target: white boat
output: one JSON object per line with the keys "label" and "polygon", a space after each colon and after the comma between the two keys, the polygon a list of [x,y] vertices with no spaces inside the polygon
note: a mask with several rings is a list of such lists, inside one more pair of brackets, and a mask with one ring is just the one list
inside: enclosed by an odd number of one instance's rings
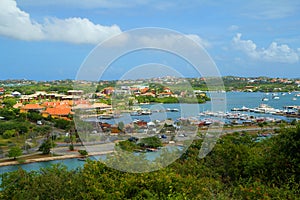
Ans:
{"label": "white boat", "polygon": [[300,93],[294,95],[297,97],[300,97]]}
{"label": "white boat", "polygon": [[147,109],[141,111],[141,115],[151,115],[152,114],[151,110]]}
{"label": "white boat", "polygon": [[279,100],[281,98],[278,96],[274,96],[273,99],[275,100]]}
{"label": "white boat", "polygon": [[262,101],[268,101],[270,100],[266,97],[262,98]]}
{"label": "white boat", "polygon": [[294,101],[296,101],[298,99],[295,97],[291,99]]}
{"label": "white boat", "polygon": [[175,108],[167,108],[166,111],[169,112],[179,112],[179,109]]}
{"label": "white boat", "polygon": [[130,115],[133,116],[140,116],[142,114],[140,112],[134,111],[135,112],[131,112]]}

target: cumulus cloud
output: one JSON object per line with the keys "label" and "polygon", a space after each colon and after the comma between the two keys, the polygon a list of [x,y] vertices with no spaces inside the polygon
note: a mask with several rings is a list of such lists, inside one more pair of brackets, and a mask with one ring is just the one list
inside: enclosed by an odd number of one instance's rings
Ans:
{"label": "cumulus cloud", "polygon": [[98,25],[94,24],[86,18],[74,18],[60,19],[55,18],[51,19],[47,19],[43,25],[42,30],[44,34],[46,39],[56,41],[64,41],[72,43],[78,43],[97,44],[102,41],[114,35],[121,33],[120,29],[117,25],[107,26]]}
{"label": "cumulus cloud", "polygon": [[[106,26],[95,24],[88,19],[76,17],[63,19],[53,17],[51,18],[45,18],[42,23],[38,23],[31,18],[29,13],[27,13],[19,8],[15,0],[0,0],[0,35],[21,40],[32,41],[54,41],[67,42],[77,44],[97,44],[102,41],[115,35],[122,33],[120,27],[116,25]],[[136,41],[146,45],[160,43],[167,45],[173,45],[179,39],[180,39],[178,35],[159,35],[159,32],[157,35],[152,37],[144,36],[140,36]],[[187,37],[206,48],[211,47],[210,43],[197,35],[193,34],[188,34]],[[120,45],[126,42],[127,35],[123,33],[124,37],[119,37],[123,41],[116,41],[116,45]],[[105,4],[109,4],[110,1],[103,0],[98,2]],[[142,0],[139,2],[142,3]]]}
{"label": "cumulus cloud", "polygon": [[268,48],[258,48],[256,44],[251,40],[245,40],[241,39],[242,34],[241,33],[237,33],[235,37],[232,39],[234,47],[240,50],[250,57],[254,59],[259,60],[270,62],[292,63],[295,63],[299,61],[299,56],[296,52],[296,51],[291,48],[287,45],[286,44],[282,44],[280,45],[275,42],[272,42]]}
{"label": "cumulus cloud", "polygon": [[1,0],[0,3],[0,34],[6,36],[24,40],[39,40],[43,38],[43,34],[41,29],[41,25],[31,20],[29,14],[25,12],[20,10],[17,6],[16,2],[13,0]]}
{"label": "cumulus cloud", "polygon": [[97,44],[105,39],[117,34],[121,33],[120,28],[116,25],[108,26],[104,26],[96,24],[85,18],[75,18],[59,19],[55,18],[47,19],[42,23],[38,23],[31,19],[29,14],[21,10],[17,6],[16,1],[12,0],[0,0],[0,34],[5,36],[10,37],[17,39],[31,41],[47,40],[56,41],[60,41],[74,43],[78,43]]}

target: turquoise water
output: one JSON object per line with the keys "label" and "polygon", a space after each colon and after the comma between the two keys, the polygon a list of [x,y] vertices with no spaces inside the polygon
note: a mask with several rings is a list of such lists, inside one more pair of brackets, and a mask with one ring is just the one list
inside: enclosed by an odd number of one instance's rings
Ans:
{"label": "turquoise water", "polygon": [[[208,111],[212,110],[212,102],[208,102],[203,104],[149,104],[141,105],[140,107],[149,109],[154,110],[165,110],[168,108],[176,108],[180,110],[180,112],[155,112],[154,111],[152,115],[132,116],[128,114],[124,114],[121,118],[116,119],[104,120],[97,120],[107,122],[111,124],[116,124],[121,121],[122,121],[126,124],[131,122],[136,119],[141,120],[148,121],[146,122],[157,120],[164,120],[168,118],[175,120],[182,117],[198,116],[199,112]],[[300,105],[300,97],[298,97],[296,101],[292,99],[300,92],[294,92],[290,94],[286,93],[283,96],[281,93],[277,93],[280,99],[278,100],[272,98],[272,93],[268,94],[259,92],[252,93],[242,92],[226,92],[226,99],[222,102],[226,103],[226,111],[230,112],[231,108],[241,108],[243,105],[249,108],[253,108],[257,107],[261,104],[266,104],[276,109],[283,109],[284,106],[291,105]],[[259,114],[261,116],[278,118],[287,120],[286,118],[281,116],[273,116],[270,114]],[[270,101],[262,101],[263,97],[267,97]],[[96,117],[88,120],[91,121],[97,121]],[[257,114],[251,113],[251,115],[257,116]]]}
{"label": "turquoise water", "polygon": [[[267,95],[264,93],[252,93],[234,92],[226,93],[226,99],[227,111],[230,111],[231,108],[245,106],[251,108],[256,107],[263,103],[275,108],[279,109],[283,109],[283,106],[292,105],[300,105],[300,97],[296,100],[292,100],[292,99],[296,93],[288,94],[287,92],[284,96],[279,92],[278,95],[281,99],[277,100],[272,99],[272,94]],[[41,162],[34,163],[0,167],[0,174],[13,171],[21,167],[25,170],[29,171],[32,170],[37,170],[41,168],[60,163],[66,165],[70,170],[75,169],[84,165],[84,162],[80,161],[76,158],[74,159],[69,159]],[[185,105],[175,104],[157,104],[143,105],[142,107],[154,109],[158,110],[164,108],[177,108],[181,109],[181,106],[186,106],[183,108],[187,111],[192,110],[190,111],[191,115],[197,115],[200,110],[200,112],[204,111],[211,110],[211,102],[206,102],[208,103],[197,105],[198,104],[193,105],[183,104]],[[181,117],[188,117],[186,116],[182,116],[180,112],[169,112],[165,113],[155,113],[149,116],[135,116],[131,118],[143,119],[147,121],[157,119],[164,119],[168,118],[177,119]],[[267,96],[269,98],[269,102],[263,102],[262,98]],[[281,116],[272,116],[279,118],[286,118]],[[101,159],[101,157],[90,158],[93,159]],[[149,160],[153,160],[153,157],[149,157]],[[197,109],[194,109],[196,105]],[[185,114],[189,114],[186,111]],[[151,155],[156,155],[155,153]],[[270,114],[267,116],[271,116]]]}
{"label": "turquoise water", "polygon": [[[24,164],[15,165],[7,166],[0,167],[0,174],[11,172],[16,170],[20,167],[25,170],[28,171],[38,170],[42,168],[50,167],[52,165],[57,164],[61,164],[66,166],[68,170],[75,170],[83,167],[85,162],[83,161],[78,160],[78,158],[72,158],[68,159],[56,160],[51,161],[39,162]],[[161,151],[156,151],[158,152],[147,152],[145,158],[150,161],[154,161],[155,159],[161,155]],[[99,155],[95,156],[89,156],[88,159],[100,161],[106,159],[106,155]],[[176,149],[180,150],[181,152],[184,148],[180,146],[168,146],[167,149],[170,152]],[[140,153],[134,153],[137,157]],[[1,182],[1,176],[0,178],[0,184]]]}

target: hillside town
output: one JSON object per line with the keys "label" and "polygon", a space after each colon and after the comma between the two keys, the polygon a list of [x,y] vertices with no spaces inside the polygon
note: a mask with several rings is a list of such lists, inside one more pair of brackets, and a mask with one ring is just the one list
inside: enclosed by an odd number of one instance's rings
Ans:
{"label": "hillside town", "polygon": [[[263,82],[273,94],[266,93],[261,105],[255,108],[246,107],[232,108],[226,112],[211,112],[210,110],[200,111],[193,116],[181,116],[181,107],[171,107],[183,103],[202,104],[210,101],[209,93],[205,87],[205,78],[193,78],[187,79],[172,77],[164,77],[141,80],[102,81],[98,82],[65,80],[61,81],[46,81],[8,80],[0,82],[0,133],[8,141],[16,139],[20,136],[24,136],[26,147],[32,151],[37,149],[45,139],[55,136],[61,139],[56,142],[74,149],[74,145],[81,145],[85,142],[95,141],[95,135],[88,138],[79,136],[84,132],[109,136],[106,140],[111,141],[121,139],[113,136],[140,137],[145,136],[158,136],[165,144],[190,138],[186,132],[180,132],[180,127],[184,125],[192,125],[204,130],[213,125],[221,125],[227,127],[255,127],[268,124],[280,124],[282,120],[279,116],[294,118],[299,117],[299,105],[286,105],[281,109],[275,109],[265,104],[268,95],[271,100],[286,96],[291,96],[290,98],[297,99],[297,89],[299,85],[299,80],[287,79],[224,77],[225,88],[247,93],[256,92],[263,87]],[[4,152],[8,152],[10,146],[4,141]],[[131,122],[125,122],[126,117],[131,117]],[[269,115],[261,117],[255,114],[264,114]],[[155,108],[151,109],[150,105],[159,105]],[[162,120],[158,120],[160,115],[165,116]],[[166,103],[169,107],[158,106]],[[98,137],[98,142],[102,142],[103,138]],[[77,125],[83,122],[87,125]],[[73,121],[77,122],[76,129]],[[16,120],[21,122],[15,123]]]}

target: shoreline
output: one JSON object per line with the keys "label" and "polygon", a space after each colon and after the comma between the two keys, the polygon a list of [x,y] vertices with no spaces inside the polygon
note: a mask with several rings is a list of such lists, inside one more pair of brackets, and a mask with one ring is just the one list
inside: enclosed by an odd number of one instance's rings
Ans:
{"label": "shoreline", "polygon": [[[28,164],[33,163],[40,162],[44,162],[56,160],[60,160],[76,158],[82,158],[86,156],[79,155],[73,154],[71,155],[61,155],[48,157],[34,158],[26,160],[25,161],[21,163],[17,160],[14,160],[0,163],[0,167],[16,165]],[[107,151],[105,152],[94,152],[88,153],[90,154],[85,157],[87,157],[100,155],[104,155],[109,154],[115,152],[113,151]]]}

